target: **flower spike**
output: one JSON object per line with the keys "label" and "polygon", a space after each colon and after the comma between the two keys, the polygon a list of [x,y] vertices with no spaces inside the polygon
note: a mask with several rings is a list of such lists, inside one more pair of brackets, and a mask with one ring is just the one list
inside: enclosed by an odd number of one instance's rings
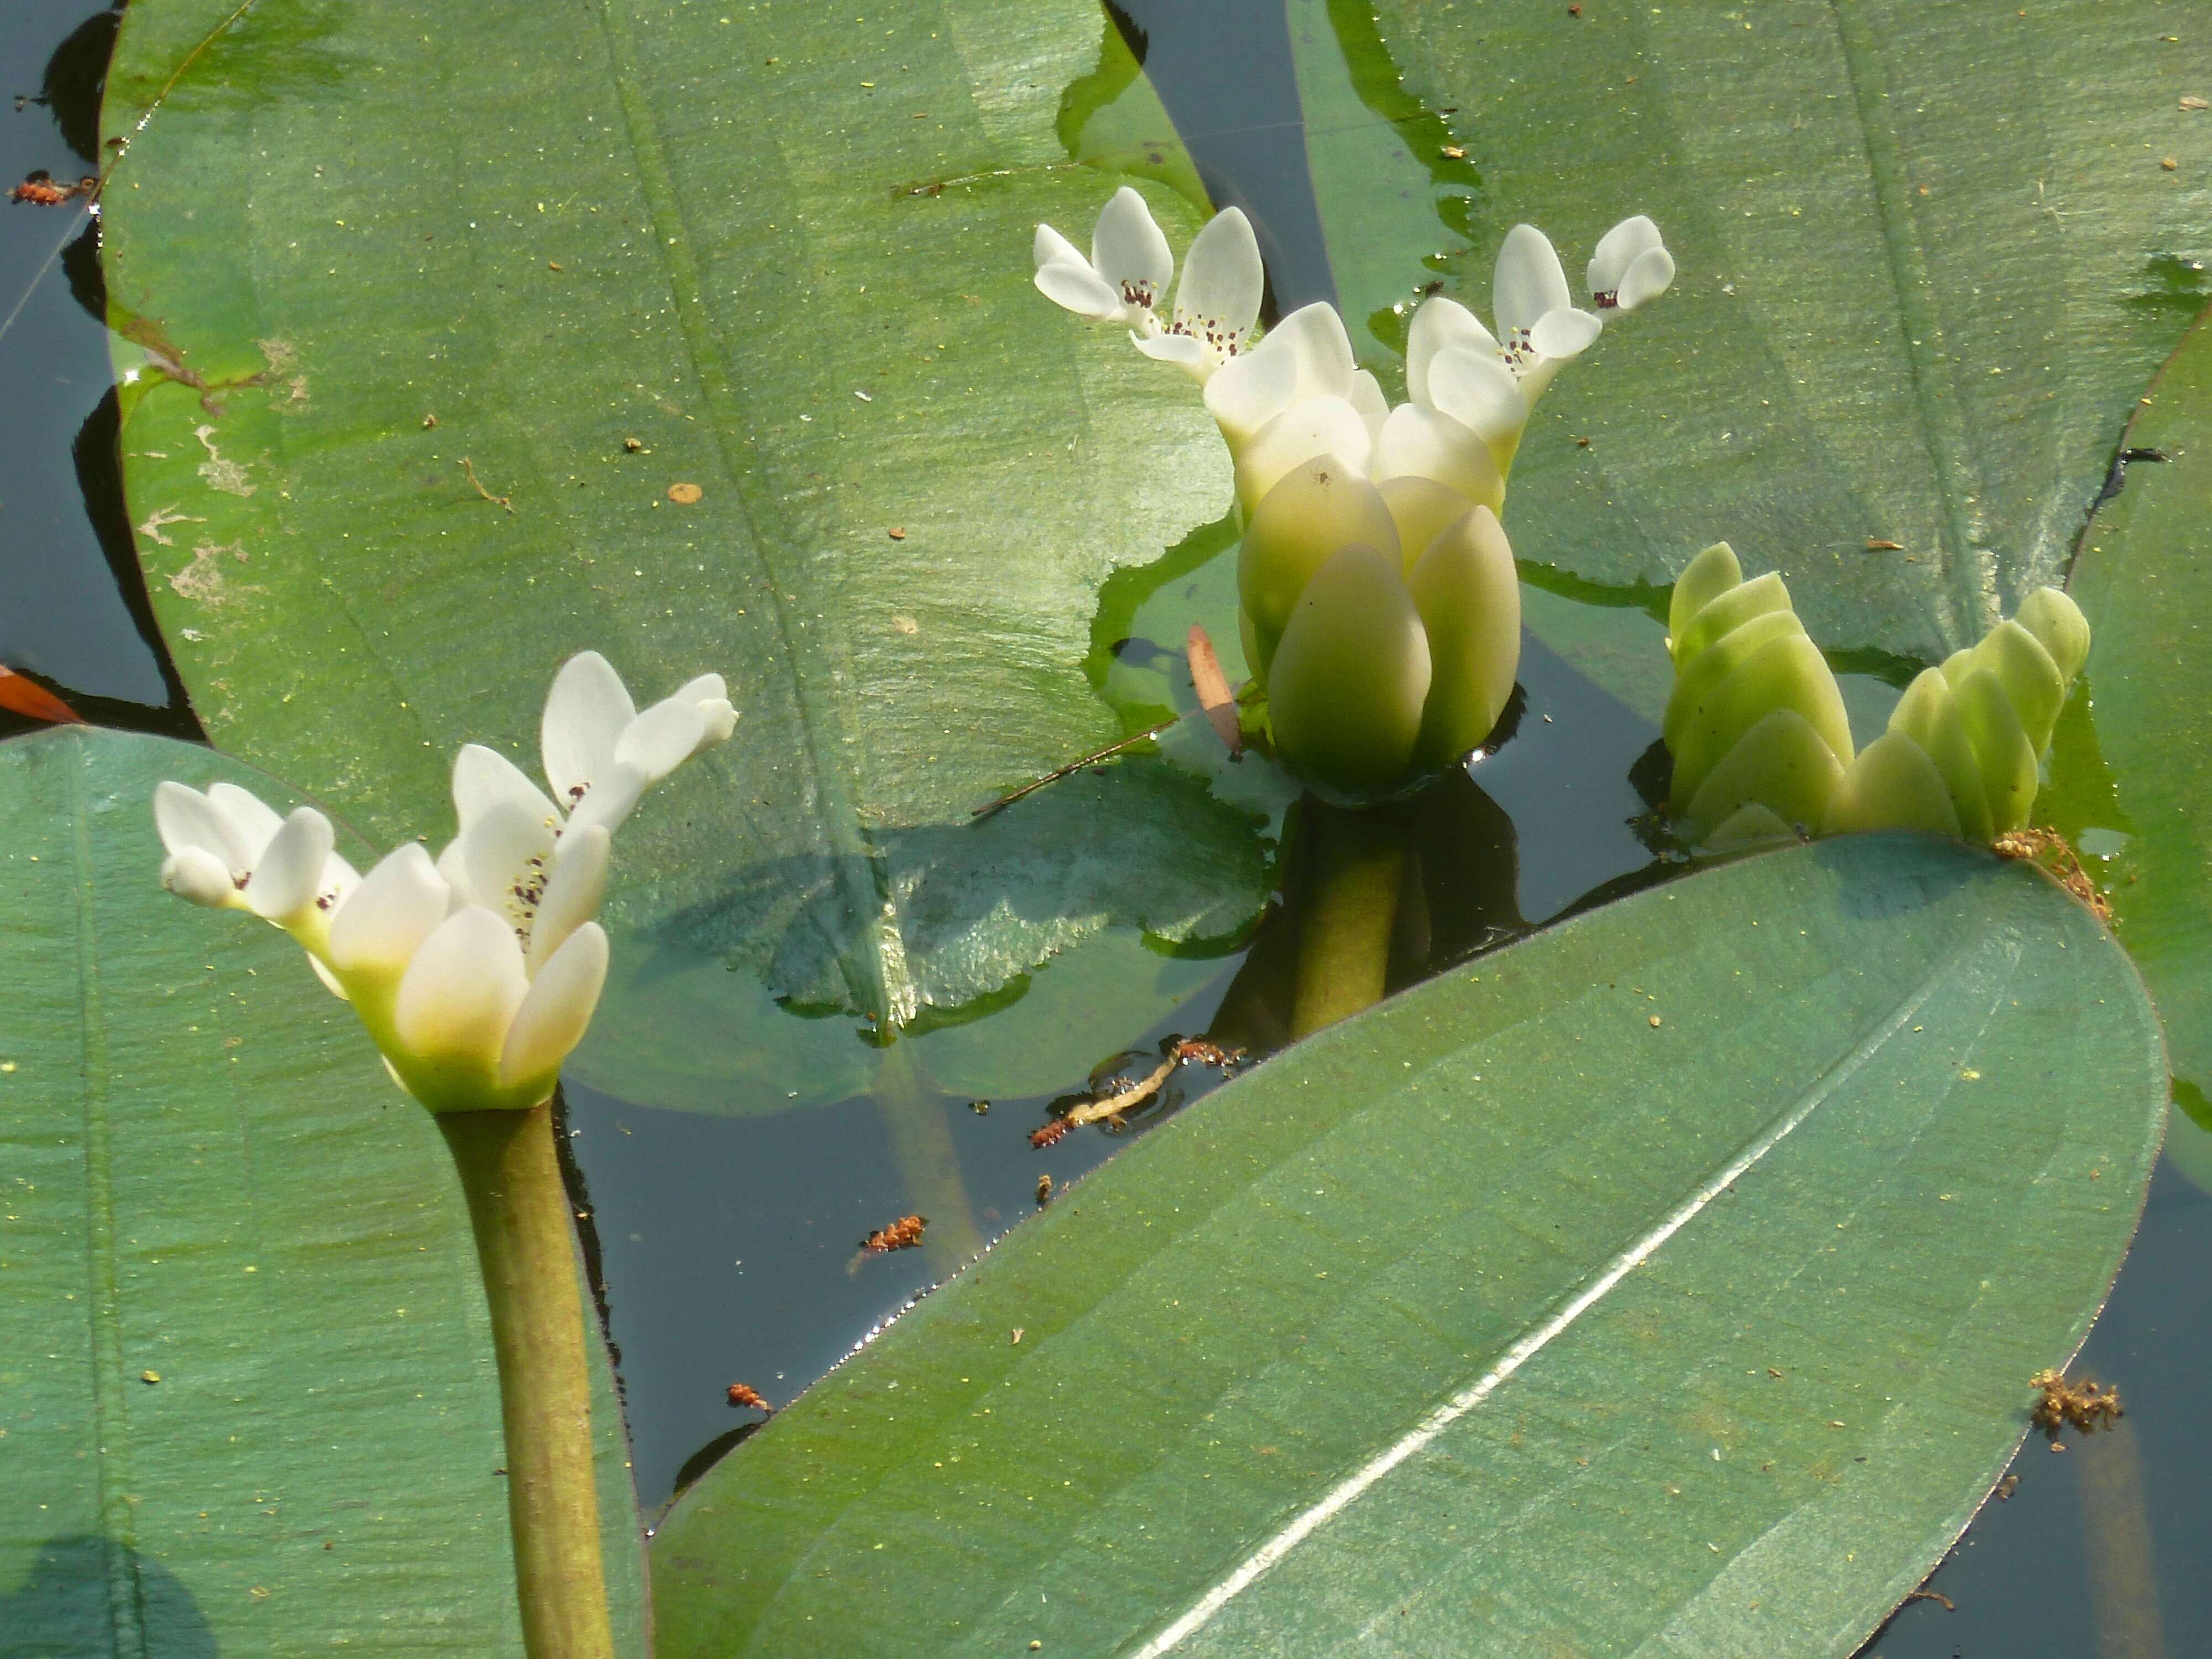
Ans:
{"label": "flower spike", "polygon": [[326,986],[352,1004],[397,1082],[435,1113],[535,1107],[550,1096],[562,1062],[587,1027],[606,975],[608,940],[595,920],[607,883],[611,832],[643,793],[696,753],[729,737],[737,719],[720,676],[703,675],[641,713],[605,659],[587,652],[564,664],[550,695],[542,728],[546,772],[560,805],[495,750],[466,744],[456,758],[453,793],[462,830],[435,863],[420,844],[402,845],[362,878],[332,851],[332,826],[311,807],[282,818],[246,791],[222,783],[204,793],[172,781],[156,787],[154,811],[167,851],[164,886],[198,904],[251,911],[293,934]]}

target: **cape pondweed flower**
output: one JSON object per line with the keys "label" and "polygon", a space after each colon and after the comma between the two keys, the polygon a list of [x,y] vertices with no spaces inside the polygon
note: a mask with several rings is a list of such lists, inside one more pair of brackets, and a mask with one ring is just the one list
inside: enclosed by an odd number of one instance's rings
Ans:
{"label": "cape pondweed flower", "polygon": [[705,676],[640,714],[605,659],[590,652],[571,659],[556,676],[542,723],[546,776],[572,810],[565,813],[503,757],[473,744],[461,750],[453,773],[460,833],[435,862],[420,844],[401,846],[362,878],[332,852],[333,828],[321,812],[303,806],[283,820],[247,790],[219,782],[204,793],[171,781],[155,790],[155,821],[167,852],[162,878],[168,890],[200,905],[248,910],[290,933],[330,989],[350,1002],[400,1086],[436,1113],[534,1106],[546,1099],[596,1007],[608,964],[607,938],[594,919],[605,887],[611,831],[647,788],[693,754],[729,736],[736,720],[720,676]]}
{"label": "cape pondweed flower", "polygon": [[1733,550],[1719,543],[1694,557],[1676,583],[1668,616],[1675,681],[1662,732],[1674,763],[1670,808],[1687,841],[1715,849],[1799,833],[1834,834],[1885,829],[1917,830],[1984,843],[2027,825],[2052,731],[2069,684],[2088,654],[2089,626],[2072,599],[2056,588],[2037,589],[1978,642],[1915,678],[1878,738],[1855,754],[1840,694],[1829,667],[1794,613],[1780,576],[1771,573],[1747,583]]}
{"label": "cape pondweed flower", "polygon": [[[1495,267],[1496,336],[1455,301],[1431,298],[1414,313],[1407,346],[1408,402],[1392,409],[1376,376],[1359,368],[1340,314],[1328,303],[1306,305],[1249,343],[1264,277],[1249,223],[1233,209],[1214,217],[1193,244],[1172,323],[1157,315],[1173,262],[1164,237],[1134,191],[1123,188],[1105,209],[1088,259],[1050,228],[1039,226],[1034,251],[1038,288],[1079,315],[1128,325],[1141,348],[1193,367],[1234,463],[1236,508],[1244,532],[1239,555],[1240,634],[1255,682],[1265,690],[1276,754],[1312,783],[1346,794],[1381,793],[1462,757],[1490,734],[1510,696],[1517,669],[1521,608],[1513,554],[1500,523],[1508,473],[1532,405],[1561,364],[1597,338],[1607,312],[1633,309],[1665,289],[1674,267],[1650,219],[1625,220],[1602,240],[1590,266],[1592,310],[1577,308],[1553,244],[1527,224],[1508,233]],[[1234,292],[1235,308],[1212,297]]]}
{"label": "cape pondweed flower", "polygon": [[1156,359],[1177,363],[1202,384],[1245,347],[1258,317],[1265,279],[1253,229],[1241,210],[1232,208],[1211,219],[1191,245],[1172,307],[1164,318],[1160,308],[1175,267],[1171,251],[1141,196],[1126,185],[1109,200],[1097,225],[1088,258],[1051,226],[1038,225],[1033,244],[1036,285],[1062,307],[1096,321],[1124,325],[1139,349]]}

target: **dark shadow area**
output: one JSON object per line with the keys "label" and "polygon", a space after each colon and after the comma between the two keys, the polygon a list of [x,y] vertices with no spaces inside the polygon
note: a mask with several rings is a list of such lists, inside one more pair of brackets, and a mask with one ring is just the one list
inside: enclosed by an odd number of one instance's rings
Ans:
{"label": "dark shadow area", "polygon": [[[217,1642],[187,1588],[157,1561],[96,1534],[58,1536],[37,1545],[31,1568],[19,1586],[0,1595],[0,1651],[13,1656],[71,1656],[142,1651],[158,1659],[217,1659]],[[118,1579],[127,1583],[137,1627],[122,1631],[116,1629],[115,1595]]]}

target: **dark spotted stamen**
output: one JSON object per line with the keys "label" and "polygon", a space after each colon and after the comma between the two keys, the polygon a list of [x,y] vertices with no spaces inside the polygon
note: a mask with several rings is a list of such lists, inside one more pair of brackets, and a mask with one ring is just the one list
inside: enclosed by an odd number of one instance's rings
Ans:
{"label": "dark spotted stamen", "polygon": [[1125,278],[1121,284],[1121,295],[1124,303],[1139,307],[1146,310],[1155,309],[1157,301],[1157,291],[1149,281],[1134,281]]}
{"label": "dark spotted stamen", "polygon": [[1619,308],[1618,290],[1595,293],[1593,296],[1594,304],[1596,309],[1601,310]]}
{"label": "dark spotted stamen", "polygon": [[1178,313],[1166,328],[1166,333],[1197,338],[1218,358],[1224,359],[1239,355],[1244,331],[1224,326],[1219,318],[1195,318]]}
{"label": "dark spotted stamen", "polygon": [[1518,373],[1530,367],[1540,355],[1533,346],[1531,330],[1526,327],[1516,327],[1508,331],[1499,348],[1501,355],[1510,368]]}

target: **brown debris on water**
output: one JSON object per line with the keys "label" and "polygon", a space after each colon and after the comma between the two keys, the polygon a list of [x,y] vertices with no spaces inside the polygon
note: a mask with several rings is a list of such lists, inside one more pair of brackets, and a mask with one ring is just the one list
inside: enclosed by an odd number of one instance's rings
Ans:
{"label": "brown debris on water", "polygon": [[2118,1389],[2090,1380],[2069,1383],[2057,1370],[2045,1370],[2030,1377],[2030,1386],[2041,1392],[2031,1413],[2032,1425],[2044,1431],[2056,1450],[2063,1428],[2069,1426],[2083,1435],[2110,1425],[2124,1414]]}
{"label": "brown debris on water", "polygon": [[918,1214],[909,1214],[870,1233],[861,1241],[859,1248],[865,1253],[881,1254],[916,1247],[921,1243],[927,1219]]}
{"label": "brown debris on water", "polygon": [[771,1415],[775,1407],[755,1389],[743,1382],[732,1382],[727,1387],[727,1402],[733,1408],[754,1409]]}
{"label": "brown debris on water", "polygon": [[2115,926],[2110,903],[2087,871],[2076,852],[2061,834],[2051,828],[2029,828],[2000,836],[1993,843],[1993,848],[2001,857],[2034,863],[2094,913],[2106,926]]}

